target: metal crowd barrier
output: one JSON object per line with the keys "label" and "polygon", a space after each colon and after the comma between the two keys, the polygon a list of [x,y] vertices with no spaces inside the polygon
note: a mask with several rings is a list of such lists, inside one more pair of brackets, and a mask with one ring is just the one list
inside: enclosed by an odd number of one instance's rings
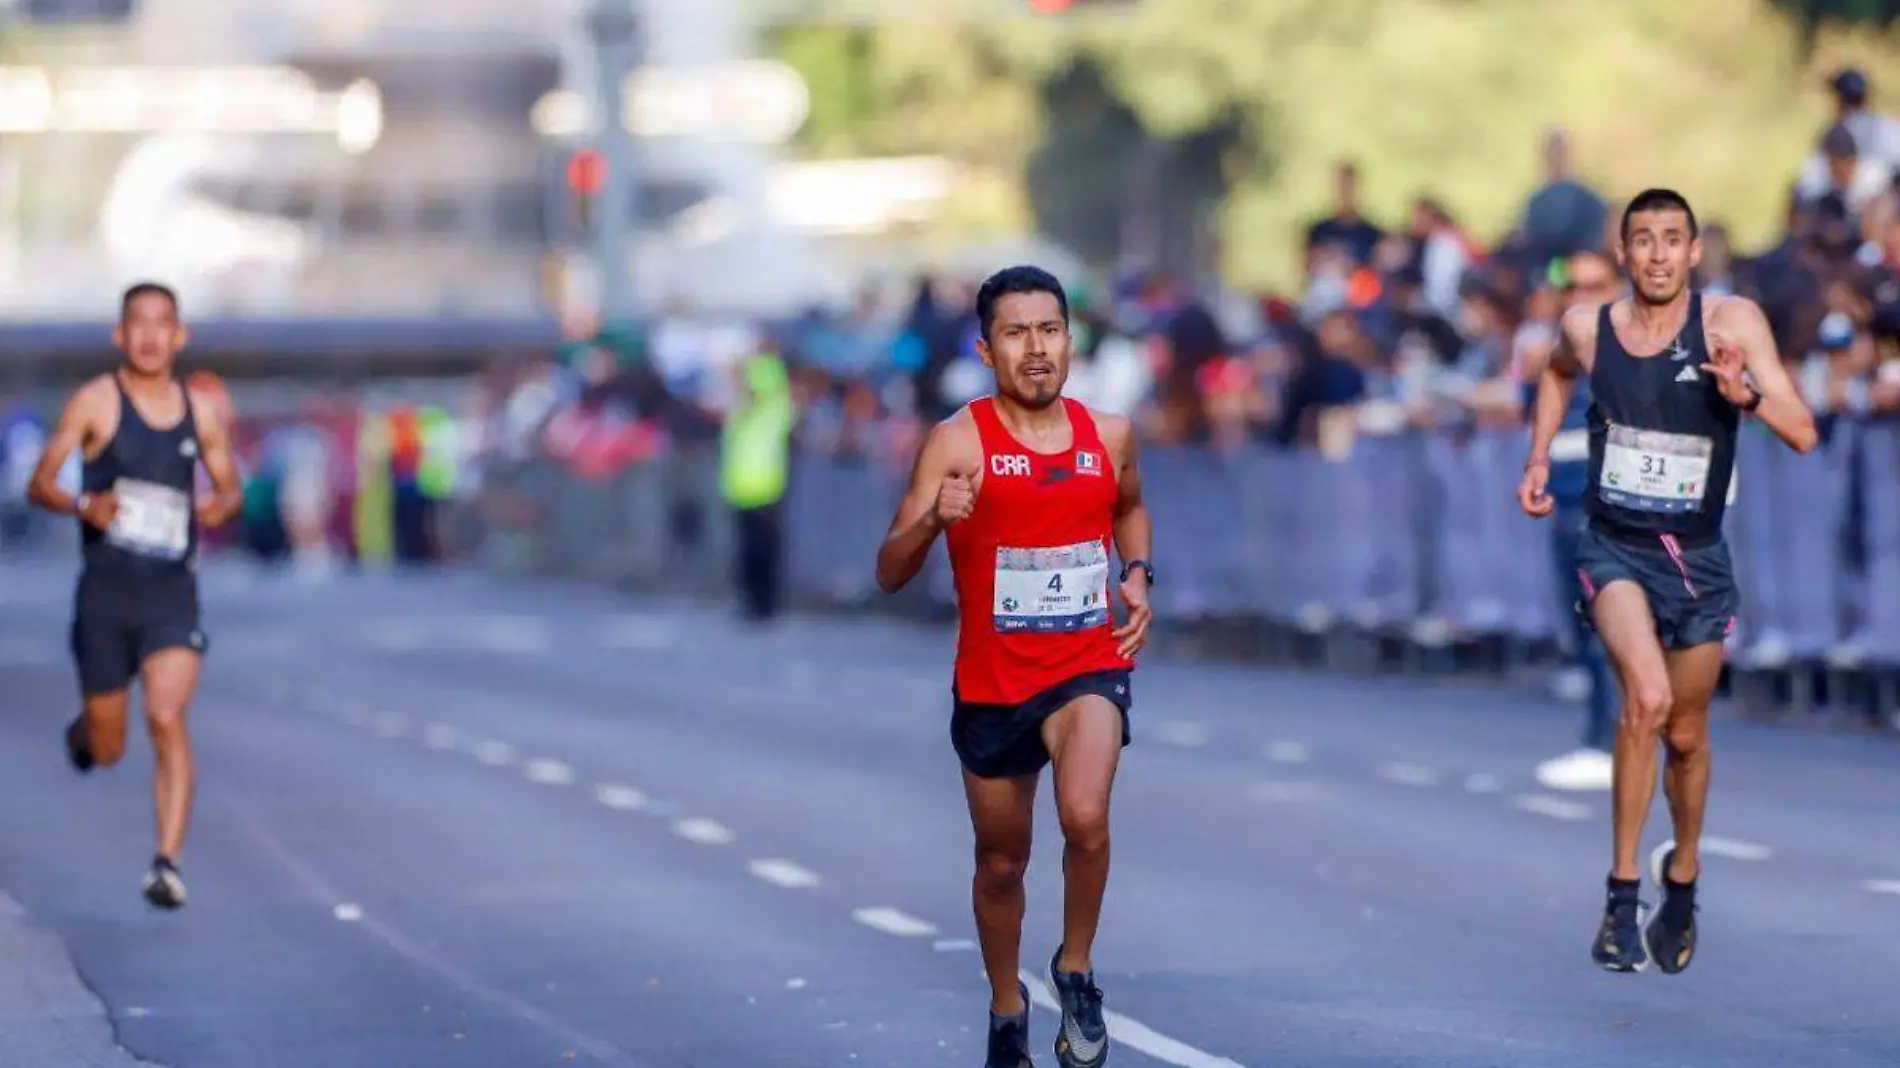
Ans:
{"label": "metal crowd barrier", "polygon": [[[1570,640],[1552,554],[1550,522],[1526,518],[1514,501],[1528,442],[1521,431],[1483,430],[1461,435],[1419,432],[1358,436],[1343,454],[1251,447],[1225,455],[1194,447],[1143,447],[1144,489],[1157,526],[1157,643],[1356,671],[1503,672],[1555,660]],[[1728,521],[1744,606],[1728,650],[1727,690],[1756,715],[1804,717],[1855,726],[1896,721],[1900,709],[1900,422],[1829,422],[1822,446],[1803,457],[1751,422],[1738,446],[1737,496]],[[488,473],[481,553],[495,569],[611,582],[633,589],[725,596],[733,587],[733,532],[718,495],[716,455],[700,449],[679,451],[600,483],[582,480],[557,463],[540,461]],[[948,618],[955,602],[941,542],[924,575],[898,598],[882,598],[875,589],[872,563],[905,481],[902,466],[861,458],[797,457],[786,507],[788,597],[797,604]]]}

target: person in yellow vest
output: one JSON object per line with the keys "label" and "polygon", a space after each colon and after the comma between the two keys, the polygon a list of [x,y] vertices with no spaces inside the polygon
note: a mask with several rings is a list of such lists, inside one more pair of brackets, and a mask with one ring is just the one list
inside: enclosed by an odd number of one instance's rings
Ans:
{"label": "person in yellow vest", "polygon": [[789,374],[777,352],[769,345],[736,365],[737,394],[724,423],[721,452],[721,486],[725,503],[734,510],[738,532],[738,579],[745,610],[754,620],[768,620],[777,613],[781,583],[780,570],[784,539],[782,505],[789,478],[791,435],[797,418]]}

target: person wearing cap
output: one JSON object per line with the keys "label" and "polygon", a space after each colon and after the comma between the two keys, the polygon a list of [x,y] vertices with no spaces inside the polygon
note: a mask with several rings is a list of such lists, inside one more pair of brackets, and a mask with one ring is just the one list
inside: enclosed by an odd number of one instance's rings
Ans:
{"label": "person wearing cap", "polygon": [[[1828,83],[1837,103],[1837,116],[1806,161],[1797,189],[1803,203],[1813,203],[1835,190],[1844,197],[1849,212],[1857,217],[1873,199],[1889,189],[1900,164],[1900,122],[1889,116],[1873,112],[1868,105],[1870,85],[1860,70],[1849,68],[1837,72]],[[1851,166],[1843,161],[1852,158]]]}

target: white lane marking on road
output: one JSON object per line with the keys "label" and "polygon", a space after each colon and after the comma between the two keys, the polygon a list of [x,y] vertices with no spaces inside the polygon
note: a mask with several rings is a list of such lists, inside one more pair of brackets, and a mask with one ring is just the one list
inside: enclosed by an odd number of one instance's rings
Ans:
{"label": "white lane marking on road", "polygon": [[532,782],[544,785],[559,786],[571,785],[576,777],[573,769],[561,761],[543,758],[537,758],[528,762],[525,768],[526,777]]}
{"label": "white lane marking on road", "polygon": [[1900,896],[1900,879],[1876,879],[1865,881],[1861,886],[1866,891],[1872,893]]}
{"label": "white lane marking on road", "polygon": [[459,740],[458,732],[454,728],[441,724],[431,724],[424,731],[423,742],[429,749],[441,751],[451,750],[455,748]]}
{"label": "white lane marking on road", "polygon": [[[1115,1012],[1104,1010],[1103,1014],[1110,1036],[1113,1040],[1159,1060],[1185,1068],[1244,1068],[1239,1062],[1216,1056],[1160,1033],[1132,1018]],[[1042,977],[1024,969],[1019,974],[1029,990],[1032,1003],[1049,1011],[1061,1013],[1060,1003],[1049,989]]]}
{"label": "white lane marking on road", "polygon": [[1251,784],[1247,789],[1247,797],[1254,802],[1265,804],[1282,804],[1308,802],[1318,798],[1318,789],[1314,783],[1299,781],[1262,781]]}
{"label": "white lane marking on road", "polygon": [[1705,854],[1743,861],[1764,861],[1772,857],[1773,851],[1770,846],[1745,840],[1716,836],[1705,835],[1701,842],[1700,851]]}
{"label": "white lane marking on road", "polygon": [[933,950],[941,953],[974,951],[978,949],[978,944],[972,939],[940,939],[933,943]]}
{"label": "white lane marking on road", "polygon": [[807,985],[807,981],[802,978],[795,977],[787,980],[786,985],[787,989],[795,990],[802,989]]}
{"label": "white lane marking on road", "polygon": [[506,743],[488,739],[476,745],[473,751],[477,760],[486,765],[493,767],[503,767],[513,763],[517,757],[514,748]]}
{"label": "white lane marking on road", "polygon": [[532,617],[496,616],[483,620],[479,628],[481,644],[489,651],[517,653],[536,653],[548,651],[552,646],[552,639],[545,621]]}
{"label": "white lane marking on road", "polygon": [[1436,786],[1440,781],[1439,773],[1428,767],[1412,763],[1394,762],[1386,765],[1380,770],[1381,777],[1396,784],[1423,788]]}
{"label": "white lane marking on road", "polygon": [[935,934],[939,930],[935,925],[894,908],[882,906],[856,909],[852,917],[861,924],[886,933],[901,937],[921,937]]}
{"label": "white lane marking on road", "polygon": [[673,829],[675,834],[684,839],[702,844],[717,845],[729,843],[735,839],[734,832],[715,820],[702,817],[694,817],[681,820],[674,824]]}
{"label": "white lane marking on road", "polygon": [[622,617],[609,625],[602,635],[601,641],[609,647],[629,651],[653,651],[669,649],[676,644],[674,630],[661,620],[645,617]]}
{"label": "white lane marking on road", "polygon": [[1483,773],[1470,775],[1466,779],[1464,785],[1467,792],[1475,794],[1489,794],[1498,792],[1501,788],[1500,780],[1495,776]]}
{"label": "white lane marking on road", "polygon": [[1274,762],[1286,764],[1300,764],[1310,761],[1310,754],[1306,747],[1298,742],[1282,741],[1273,743],[1267,747],[1266,754]]}
{"label": "white lane marking on road", "polygon": [[647,796],[641,791],[633,787],[617,784],[606,783],[596,786],[595,797],[598,802],[607,807],[621,811],[631,811],[645,808],[649,802]]}
{"label": "white lane marking on road", "polygon": [[1592,813],[1591,807],[1584,803],[1541,794],[1514,795],[1510,805],[1523,811],[1565,821],[1578,822],[1588,820]]}
{"label": "white lane marking on road", "polygon": [[821,880],[817,874],[787,859],[768,858],[754,860],[748,863],[748,870],[757,878],[780,887],[794,889],[814,887],[820,884]]}
{"label": "white lane marking on road", "polygon": [[393,739],[401,737],[406,733],[408,726],[406,718],[398,713],[383,713],[376,718],[375,730],[378,735],[386,739]]}
{"label": "white lane marking on road", "polygon": [[129,1006],[126,1011],[126,1015],[130,1018],[139,1019],[146,1018],[152,1015],[152,1009],[140,1006]]}
{"label": "white lane marking on road", "polygon": [[1210,731],[1201,724],[1184,721],[1163,721],[1154,727],[1154,738],[1164,744],[1186,748],[1204,747],[1210,739]]}
{"label": "white lane marking on road", "polygon": [[333,915],[339,921],[347,923],[359,922],[363,917],[363,910],[358,904],[343,902],[334,906]]}

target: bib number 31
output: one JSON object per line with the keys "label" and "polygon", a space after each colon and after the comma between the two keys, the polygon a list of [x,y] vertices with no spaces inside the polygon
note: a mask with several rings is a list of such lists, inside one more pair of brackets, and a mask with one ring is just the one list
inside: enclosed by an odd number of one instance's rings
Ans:
{"label": "bib number 31", "polygon": [[1710,438],[1614,426],[1608,430],[1598,491],[1605,503],[1632,510],[1669,514],[1701,512],[1712,461],[1713,445]]}
{"label": "bib number 31", "polygon": [[138,481],[122,480],[113,488],[119,508],[107,536],[111,543],[132,554],[169,561],[182,560],[188,549],[193,504],[188,496],[168,487]]}

